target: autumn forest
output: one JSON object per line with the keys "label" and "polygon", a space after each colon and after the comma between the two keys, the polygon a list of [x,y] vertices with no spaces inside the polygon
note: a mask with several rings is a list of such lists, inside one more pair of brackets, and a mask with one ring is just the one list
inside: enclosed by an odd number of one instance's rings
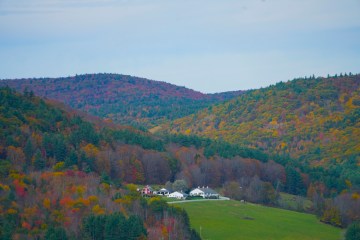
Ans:
{"label": "autumn forest", "polygon": [[349,73],[322,78],[313,76],[280,83],[261,89],[210,94],[205,94],[163,82],[116,74],[89,74],[63,78],[0,80],[0,239],[200,239],[199,233],[191,227],[187,212],[181,208],[168,204],[161,198],[143,198],[136,189],[148,184],[171,188],[176,181],[184,181],[184,192],[196,186],[209,186],[220,191],[224,195],[233,199],[282,208],[287,208],[280,199],[284,192],[311,202],[311,206],[299,205],[293,210],[315,214],[321,222],[345,229],[360,218],[360,76]]}

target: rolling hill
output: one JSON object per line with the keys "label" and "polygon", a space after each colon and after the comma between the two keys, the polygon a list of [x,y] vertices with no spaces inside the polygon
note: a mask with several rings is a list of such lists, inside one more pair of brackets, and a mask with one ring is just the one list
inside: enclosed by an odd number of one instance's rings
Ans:
{"label": "rolling hill", "polygon": [[264,150],[266,152],[298,159],[303,163],[314,166],[321,165],[325,166],[329,163],[342,163],[348,160],[360,162],[360,144],[359,140],[360,132],[360,75],[345,76],[324,78],[296,79],[292,81],[284,82],[265,88],[249,91],[234,99],[221,104],[217,104],[186,117],[175,120],[168,124],[161,126],[162,131],[209,137],[213,139],[220,139],[232,143]]}
{"label": "rolling hill", "polygon": [[224,101],[240,95],[241,91],[213,94],[205,94],[182,87],[163,82],[150,80],[142,78],[116,74],[87,74],[70,77],[57,78],[22,79],[12,80],[4,80],[0,81],[0,86],[8,86],[22,92],[26,89],[33,91],[36,95],[60,101],[74,108],[83,110],[93,115],[111,119],[115,122],[121,124],[151,128],[167,121],[186,116],[210,105]]}
{"label": "rolling hill", "polygon": [[[204,185],[215,187],[226,186],[227,191],[238,198],[265,204],[276,204],[278,187],[291,193],[302,194],[308,192],[308,196],[314,200],[314,209],[322,221],[339,226],[346,226],[353,221],[358,220],[358,212],[356,207],[359,202],[357,183],[348,177],[349,171],[341,176],[326,172],[319,172],[316,179],[307,172],[288,163],[275,162],[265,153],[256,149],[197,136],[177,135],[156,136],[147,132],[117,125],[77,111],[54,100],[41,99],[25,88],[22,95],[7,87],[0,90],[0,236],[5,239],[18,238],[36,238],[60,234],[75,237],[91,234],[92,225],[99,221],[103,223],[101,231],[106,231],[105,225],[116,219],[125,223],[135,221],[138,228],[120,234],[147,234],[149,239],[157,239],[170,236],[183,236],[179,239],[189,239],[193,233],[196,240],[196,233],[190,229],[184,212],[169,208],[155,199],[145,203],[134,191],[135,187],[128,183],[145,184],[161,184],[178,179],[184,180],[189,187]],[[357,109],[357,94],[352,98],[346,98],[350,109]],[[347,169],[357,172],[357,165],[347,165]],[[350,81],[353,87],[345,86],[348,92],[358,86]],[[222,105],[207,107],[207,113]],[[173,228],[166,224],[171,222],[180,227]],[[324,200],[323,196],[332,196],[336,198]],[[244,192],[238,192],[240,182]],[[347,185],[342,184],[348,179],[352,181]],[[347,123],[346,127],[353,125]]]}
{"label": "rolling hill", "polygon": [[[44,100],[27,91],[21,94],[8,87],[0,89],[0,239],[60,239],[75,239],[110,239],[108,235],[131,236],[141,239],[159,239],[163,238],[182,239],[199,239],[196,233],[190,228],[186,212],[169,206],[156,198],[148,201],[140,196],[134,184],[163,184],[167,181],[178,179],[185,179],[189,187],[205,183],[220,187],[224,181],[236,180],[237,174],[228,175],[229,169],[238,169],[241,165],[243,172],[257,167],[256,172],[250,170],[246,175],[250,180],[268,167],[282,169],[282,167],[273,163],[269,165],[255,159],[237,157],[231,160],[222,158],[217,161],[207,159],[203,153],[203,149],[198,149],[191,144],[181,145],[181,141],[161,139],[148,133],[128,127],[123,127],[85,115],[53,101]],[[256,177],[257,187],[265,184]],[[229,163],[239,164],[236,168]],[[90,122],[84,118],[92,118]],[[117,229],[115,234],[111,229]]]}
{"label": "rolling hill", "polygon": [[[202,139],[177,136],[169,136],[160,138],[147,132],[101,120],[71,109],[56,102],[42,99],[35,96],[30,92],[20,94],[9,88],[0,88],[0,157],[3,161],[5,174],[12,170],[21,172],[51,169],[59,163],[62,169],[75,168],[87,172],[94,172],[100,175],[104,173],[112,179],[122,182],[144,184],[163,184],[168,180],[174,181],[175,178],[186,179],[189,187],[194,186],[208,184],[212,186],[220,186],[226,181],[234,180],[238,177],[235,173],[230,175],[226,173],[231,169],[236,170],[229,162],[238,163],[244,172],[248,168],[259,167],[254,171],[242,175],[252,178],[256,173],[260,177],[262,168],[266,168],[267,156],[259,151],[245,148],[236,148],[223,154],[219,153],[207,153],[213,146],[213,142],[208,139]],[[277,167],[282,171],[281,165],[271,165],[272,168]],[[209,159],[215,157],[220,158],[218,162]],[[220,165],[220,161],[229,163]],[[220,143],[219,148],[225,148]]]}

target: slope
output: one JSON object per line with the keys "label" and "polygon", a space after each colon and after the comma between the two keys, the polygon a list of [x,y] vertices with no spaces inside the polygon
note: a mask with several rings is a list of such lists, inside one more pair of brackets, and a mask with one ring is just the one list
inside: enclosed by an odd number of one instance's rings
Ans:
{"label": "slope", "polygon": [[[133,186],[124,188],[128,183],[147,184],[163,184],[167,181],[185,180],[188,188],[201,185],[220,187],[227,183],[231,191],[232,182],[242,185],[245,195],[241,194],[246,200],[267,204],[276,204],[275,186],[283,184],[291,193],[293,188],[298,193],[305,192],[308,183],[304,184],[301,178],[307,176],[293,168],[285,167],[270,160],[268,156],[260,151],[195,137],[177,135],[160,138],[145,132],[97,120],[91,123],[79,116],[77,111],[66,111],[54,105],[53,101],[45,101],[26,91],[24,95],[17,93],[9,88],[0,88],[0,200],[0,235],[8,230],[13,234],[18,233],[20,239],[26,238],[23,234],[33,234],[31,238],[42,237],[47,226],[62,227],[72,226],[67,233],[78,236],[82,220],[90,214],[111,214],[118,209],[128,216],[136,210],[148,228],[154,227],[156,237],[149,239],[159,239],[158,235],[164,226],[145,217],[152,212],[160,210],[159,214],[163,213],[163,204],[150,201],[150,211],[141,199],[137,198]],[[356,192],[349,188],[349,192],[344,192],[343,197],[347,208],[341,208],[338,213],[342,220],[331,224],[345,226],[358,216],[355,206],[359,200],[353,201],[348,195]],[[173,229],[166,234],[190,234],[188,229]],[[320,215],[337,207],[327,203],[324,208],[319,209]],[[167,223],[162,215],[155,218]],[[175,220],[181,222],[185,219],[176,217]],[[171,218],[174,215],[165,215]]]}
{"label": "slope", "polygon": [[[156,139],[140,131],[106,123],[94,125],[80,117],[77,111],[67,112],[35,96],[30,91],[22,95],[9,88],[0,88],[0,239],[112,239],[116,236],[125,239],[133,238],[142,239],[158,239],[164,237],[161,230],[169,226],[162,223],[171,222],[177,226],[171,228],[165,235],[173,238],[177,236],[183,239],[189,239],[197,235],[189,227],[185,212],[174,209],[156,200],[149,202],[141,198],[134,185],[127,185],[122,183],[145,181],[140,160],[134,158],[135,154],[153,154],[158,151],[163,151],[163,145]],[[157,211],[159,205],[162,205],[161,213],[167,216],[160,216]],[[120,165],[123,170],[119,170]]]}
{"label": "slope", "polygon": [[214,103],[233,98],[241,93],[241,91],[217,94],[205,94],[181,87],[163,82],[149,80],[143,78],[114,74],[86,74],[63,78],[20,79],[16,80],[6,80],[0,81],[0,86],[9,86],[16,89],[22,93],[25,89],[32,91],[37,95],[64,102],[73,108],[83,110],[97,116],[111,119],[118,123],[136,126],[143,126],[150,128],[162,123],[167,120],[171,120],[191,114]]}
{"label": "slope", "polygon": [[252,204],[245,204],[234,201],[211,201],[206,202],[191,202],[176,205],[183,208],[189,213],[191,225],[201,234],[202,239],[208,239],[219,240],[223,239],[234,240],[256,240],[260,239],[275,240],[285,239],[300,240],[329,240],[331,239],[336,240],[341,239],[341,229],[326,225],[321,223],[312,215],[273,208]]}
{"label": "slope", "polygon": [[266,88],[249,91],[235,99],[221,104],[215,105],[190,116],[173,121],[169,124],[162,126],[163,130],[173,133],[193,134],[223,140],[245,146],[262,149],[267,152],[299,159],[303,162],[313,165],[327,165],[326,163],[342,162],[344,160],[359,157],[360,153],[359,137],[360,133],[360,75],[325,78],[298,79],[284,83],[282,82]]}
{"label": "slope", "polygon": [[[213,186],[221,186],[227,180],[233,180],[234,176],[226,174],[225,165],[219,168],[219,163],[208,160],[219,155],[223,156],[222,161],[227,161],[231,158],[238,157],[234,162],[247,162],[251,169],[251,165],[262,166],[268,159],[266,155],[258,151],[245,148],[236,148],[220,153],[209,152],[214,144],[208,139],[191,138],[176,136],[168,136],[164,138],[160,138],[146,132],[106,122],[65,107],[58,108],[59,104],[52,101],[45,101],[28,92],[22,95],[9,88],[0,88],[0,157],[6,173],[10,168],[19,172],[36,170],[40,171],[53,168],[68,169],[76,169],[87,172],[95,172],[99,174],[104,174],[120,182],[135,183],[163,184],[167,181],[177,178],[186,179],[190,187],[197,185],[211,184]],[[219,174],[225,174],[219,178],[212,177],[212,175]],[[260,175],[260,170],[256,173],[251,173],[250,177],[256,174]],[[218,148],[225,148],[219,144]]]}

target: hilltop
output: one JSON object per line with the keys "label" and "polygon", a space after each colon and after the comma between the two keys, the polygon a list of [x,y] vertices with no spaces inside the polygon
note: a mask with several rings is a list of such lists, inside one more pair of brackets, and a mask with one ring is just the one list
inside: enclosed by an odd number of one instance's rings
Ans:
{"label": "hilltop", "polygon": [[262,150],[266,152],[294,158],[314,166],[325,165],[334,161],[340,163],[350,159],[358,159],[360,152],[359,138],[360,134],[360,75],[322,78],[296,79],[292,81],[284,82],[265,88],[249,91],[234,99],[221,104],[217,104],[186,117],[175,120],[168,124],[161,126],[163,131],[204,136],[214,139],[221,139],[228,142]]}
{"label": "hilltop", "polygon": [[233,98],[241,94],[241,91],[212,94],[205,94],[186,88],[163,82],[150,80],[143,78],[117,74],[87,74],[70,77],[56,78],[48,78],[5,80],[0,81],[0,86],[8,86],[22,92],[26,89],[33,91],[36,95],[60,101],[76,109],[80,109],[94,115],[104,118],[108,118],[117,123],[150,128],[170,120],[183,117],[214,104]]}

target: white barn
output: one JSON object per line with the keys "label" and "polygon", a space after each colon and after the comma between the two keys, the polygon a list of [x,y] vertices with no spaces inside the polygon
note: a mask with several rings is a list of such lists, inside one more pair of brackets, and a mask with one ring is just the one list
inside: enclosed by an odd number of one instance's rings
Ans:
{"label": "white barn", "polygon": [[163,188],[156,192],[157,195],[166,196],[168,196],[170,193],[170,191],[164,188]]}
{"label": "white barn", "polygon": [[190,196],[200,196],[204,198],[219,198],[219,194],[215,191],[212,189],[208,187],[200,187],[193,189],[190,193],[189,192]]}
{"label": "white barn", "polygon": [[169,198],[184,199],[188,196],[188,194],[180,192],[175,191],[175,192],[172,193],[168,195]]}

